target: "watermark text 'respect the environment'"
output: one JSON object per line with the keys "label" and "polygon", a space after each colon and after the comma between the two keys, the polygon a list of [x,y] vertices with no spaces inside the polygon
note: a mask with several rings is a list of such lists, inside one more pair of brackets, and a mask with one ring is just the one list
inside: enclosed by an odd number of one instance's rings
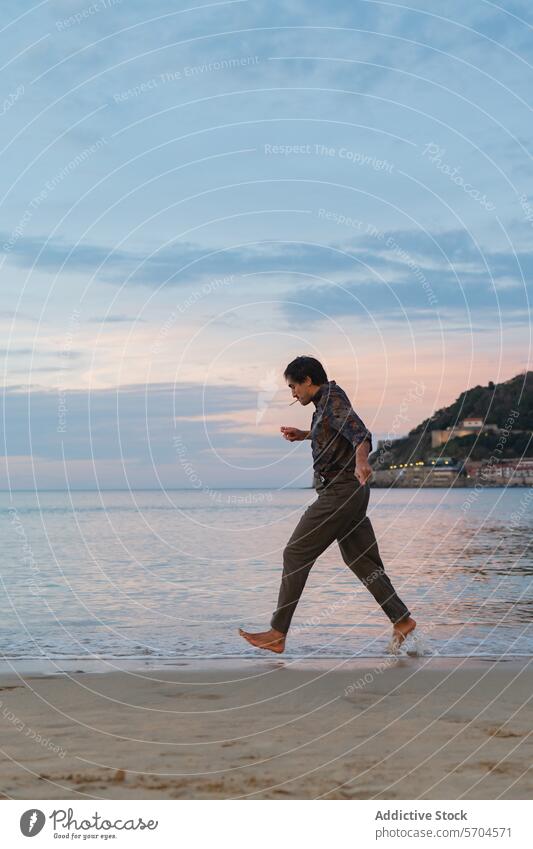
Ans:
{"label": "watermark text 'respect the environment'", "polygon": [[145,80],[129,88],[113,94],[111,99],[116,103],[122,103],[141,96],[168,84],[190,80],[206,75],[231,70],[235,70],[259,64],[260,58],[257,54],[238,57],[226,58],[196,65],[189,65],[167,71]]}

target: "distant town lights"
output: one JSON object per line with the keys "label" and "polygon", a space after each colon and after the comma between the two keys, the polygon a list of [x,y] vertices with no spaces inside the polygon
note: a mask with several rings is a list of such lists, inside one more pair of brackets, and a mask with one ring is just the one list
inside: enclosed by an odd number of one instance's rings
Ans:
{"label": "distant town lights", "polygon": [[406,468],[416,466],[424,466],[426,465],[425,461],[421,460],[420,461],[410,462],[412,463],[400,464],[394,464],[389,466],[389,469]]}

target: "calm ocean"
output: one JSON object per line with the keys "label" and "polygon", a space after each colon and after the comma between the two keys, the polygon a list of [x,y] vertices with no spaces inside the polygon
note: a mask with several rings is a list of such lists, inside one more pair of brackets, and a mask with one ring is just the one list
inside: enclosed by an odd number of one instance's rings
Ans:
{"label": "calm ocean", "polygon": [[[0,492],[0,517],[2,523],[0,653],[8,658],[84,656],[123,657],[255,657],[259,654],[238,637],[237,628],[266,629],[277,597],[283,548],[304,508],[317,496],[312,489],[264,490],[89,492]],[[398,592],[416,618],[431,653],[446,656],[500,656],[533,655],[533,493],[531,489],[449,490],[375,490],[371,491],[370,512],[386,568]],[[336,542],[316,561],[294,620],[286,657],[335,657],[384,656],[391,625],[366,589],[344,565]]]}

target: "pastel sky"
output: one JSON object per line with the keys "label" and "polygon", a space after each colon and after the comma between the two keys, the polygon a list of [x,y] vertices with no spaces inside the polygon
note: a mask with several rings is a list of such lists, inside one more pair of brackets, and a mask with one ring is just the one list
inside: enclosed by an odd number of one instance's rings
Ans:
{"label": "pastel sky", "polygon": [[531,367],[531,276],[533,268],[533,174],[531,166],[531,92],[533,88],[533,10],[527,1],[421,2],[232,0],[224,2],[113,0],[36,2],[5,0],[0,34],[2,63],[0,248],[2,265],[3,454],[1,488],[249,487],[310,485],[310,443],[288,444],[279,434],[280,425],[307,426],[312,409],[293,406],[282,372],[289,361],[303,352],[320,358],[377,439],[401,435],[471,385],[505,380]]}

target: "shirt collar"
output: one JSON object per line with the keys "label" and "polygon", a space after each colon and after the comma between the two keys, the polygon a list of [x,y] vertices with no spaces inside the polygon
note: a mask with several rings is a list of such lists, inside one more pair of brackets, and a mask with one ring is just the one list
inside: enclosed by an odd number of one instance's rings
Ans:
{"label": "shirt collar", "polygon": [[312,400],[315,404],[316,407],[319,400],[328,392],[330,388],[336,385],[335,380],[331,380],[321,385],[317,392],[315,394]]}

